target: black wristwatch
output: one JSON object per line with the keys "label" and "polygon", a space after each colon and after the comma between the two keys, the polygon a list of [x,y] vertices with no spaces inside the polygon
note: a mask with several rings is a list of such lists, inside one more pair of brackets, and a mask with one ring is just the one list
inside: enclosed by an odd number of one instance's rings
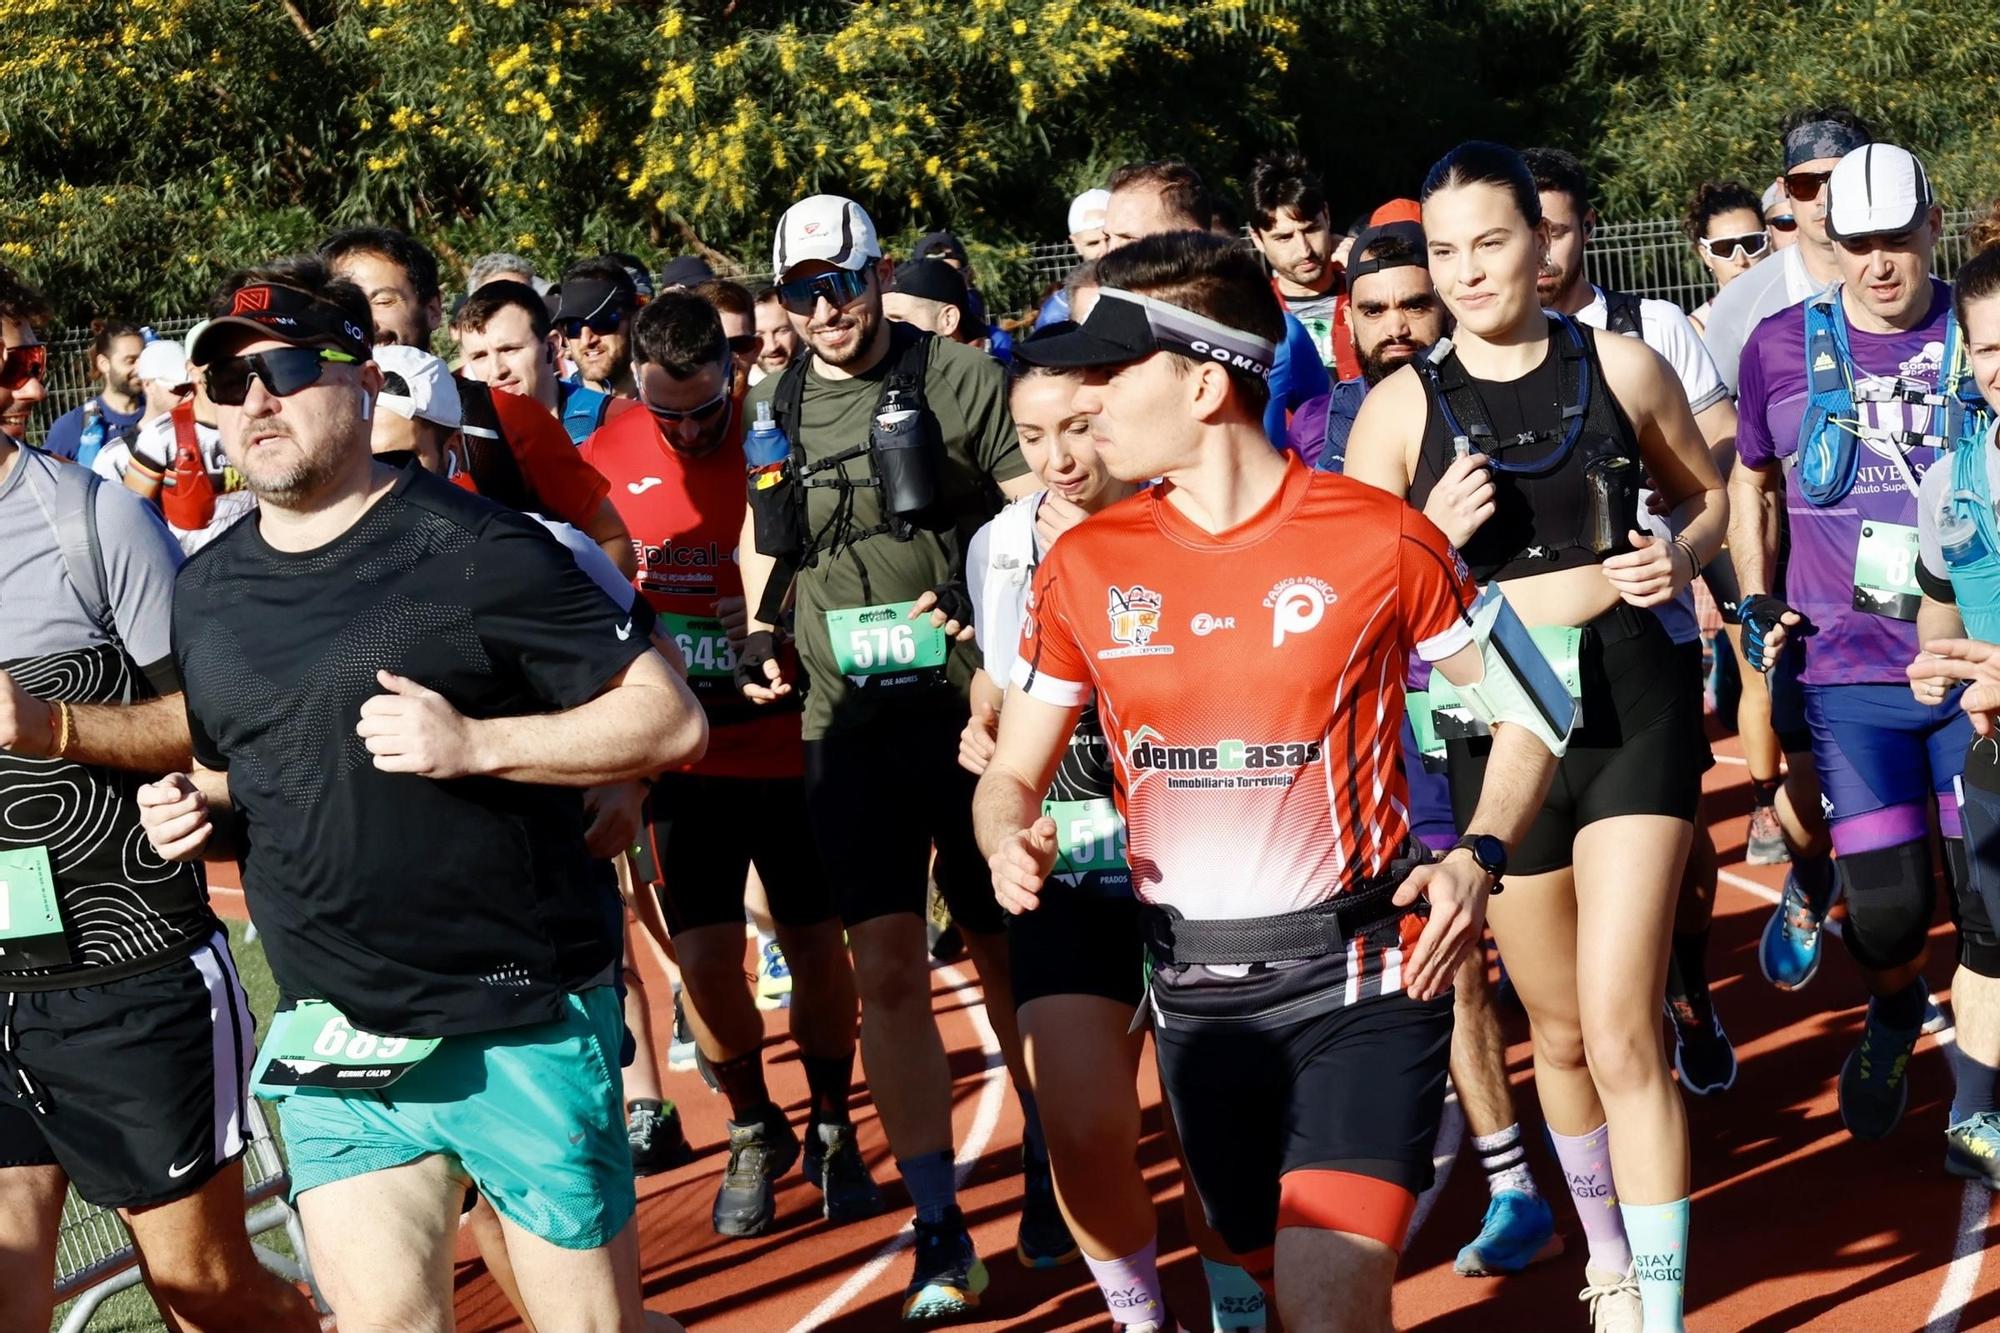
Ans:
{"label": "black wristwatch", "polygon": [[1490,893],[1501,892],[1501,881],[1506,872],[1508,857],[1506,845],[1498,838],[1488,834],[1467,834],[1453,844],[1451,851],[1468,850],[1476,864],[1494,880]]}

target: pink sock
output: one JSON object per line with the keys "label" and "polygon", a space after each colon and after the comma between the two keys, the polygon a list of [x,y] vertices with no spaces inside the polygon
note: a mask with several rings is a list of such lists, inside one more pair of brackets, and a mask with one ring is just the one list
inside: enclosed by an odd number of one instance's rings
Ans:
{"label": "pink sock", "polygon": [[1550,1131],[1550,1136],[1584,1231],[1589,1251],[1589,1266],[1607,1273],[1624,1274],[1631,1269],[1632,1257],[1619,1210],[1608,1150],[1608,1128],[1603,1125],[1582,1136],[1572,1137]]}
{"label": "pink sock", "polygon": [[1165,1312],[1157,1266],[1157,1238],[1136,1252],[1126,1257],[1100,1261],[1084,1254],[1084,1260],[1103,1294],[1114,1322],[1123,1325],[1165,1320]]}

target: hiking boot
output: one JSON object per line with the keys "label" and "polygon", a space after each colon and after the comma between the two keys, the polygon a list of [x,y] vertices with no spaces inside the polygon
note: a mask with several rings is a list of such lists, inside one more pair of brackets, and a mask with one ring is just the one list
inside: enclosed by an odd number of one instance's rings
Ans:
{"label": "hiking boot", "polygon": [[1749,821],[1745,858],[1747,865],[1771,865],[1790,862],[1790,851],[1783,837],[1782,829],[1774,808],[1768,806],[1754,808]]}
{"label": "hiking boot", "polygon": [[692,1160],[694,1152],[685,1135],[677,1109],[673,1102],[642,1099],[630,1103],[627,1108],[627,1129],[635,1176],[645,1177],[678,1167]]}
{"label": "hiking boot", "polygon": [[1792,873],[1788,873],[1780,902],[1765,925],[1759,947],[1760,968],[1768,981],[1779,989],[1789,991],[1803,989],[1815,976],[1820,961],[1826,905],[1815,905]]}
{"label": "hiking boot", "polygon": [[1708,1096],[1726,1091],[1733,1086],[1739,1066],[1733,1046],[1710,1002],[1696,1004],[1681,1000],[1668,1002],[1667,1012],[1672,1024],[1675,1042],[1674,1063],[1684,1089],[1693,1096]]}
{"label": "hiking boot", "polygon": [[913,1275],[907,1286],[901,1314],[906,1323],[955,1318],[976,1310],[990,1277],[970,1238],[960,1209],[953,1205],[936,1223],[915,1222]]}
{"label": "hiking boot", "polygon": [[838,1224],[874,1217],[884,1210],[884,1201],[859,1151],[853,1127],[845,1123],[816,1122],[808,1125],[801,1168],[804,1177],[823,1192],[823,1215],[827,1221]]}
{"label": "hiking boot", "polygon": [[751,1121],[728,1123],[730,1154],[712,1211],[712,1224],[717,1234],[732,1237],[749,1237],[764,1234],[771,1227],[775,1214],[773,1182],[800,1156],[800,1143],[777,1108],[768,1108],[765,1114]]}
{"label": "hiking boot", "polygon": [[1894,1030],[1876,1020],[1872,1002],[1859,1044],[1844,1062],[1838,1082],[1839,1109],[1844,1124],[1853,1138],[1876,1141],[1890,1134],[1899,1122],[1908,1101],[1907,1065],[1920,1032]]}
{"label": "hiking boot", "polygon": [[1016,1254],[1020,1261],[1029,1268],[1052,1268],[1078,1260],[1080,1251],[1058,1206],[1050,1166],[1046,1161],[1036,1162],[1024,1153],[1024,1190],[1022,1211],[1017,1236]]}

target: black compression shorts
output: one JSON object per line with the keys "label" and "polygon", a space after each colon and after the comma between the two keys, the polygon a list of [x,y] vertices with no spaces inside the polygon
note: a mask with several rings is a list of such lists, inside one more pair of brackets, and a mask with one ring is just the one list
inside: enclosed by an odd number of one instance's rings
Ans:
{"label": "black compression shorts", "polygon": [[[59,1164],[83,1199],[102,1208],[141,1208],[178,1200],[198,1190],[243,1152],[249,1078],[254,1052],[253,1022],[223,934],[218,931],[205,946],[156,970],[86,988],[16,993],[8,1017],[15,1049],[0,1058],[0,1167]],[[43,1111],[35,1110],[21,1088],[16,1069],[25,1071],[39,1089]]]}
{"label": "black compression shorts", "polygon": [[896,913],[923,914],[933,846],[936,850],[935,879],[955,922],[964,929],[991,935],[1004,929],[1003,912],[993,894],[989,869],[972,836],[971,803],[977,779],[957,764],[958,739],[966,718],[962,709],[914,709],[882,717],[866,729],[805,742],[807,806],[813,834],[843,921],[849,925]]}
{"label": "black compression shorts", "polygon": [[1418,1003],[1396,989],[1383,995],[1385,947],[1415,937],[1414,917],[1376,926],[1361,937],[1362,958],[1375,960],[1348,1003],[1349,954],[1262,971],[1234,981],[1208,975],[1199,985],[1154,976],[1155,1039],[1163,1085],[1181,1135],[1189,1172],[1211,1225],[1253,1272],[1281,1226],[1306,1226],[1370,1236],[1400,1250],[1417,1196],[1432,1183],[1434,1145],[1442,1111],[1452,1031],[1452,995]]}
{"label": "black compression shorts", "polygon": [[747,871],[754,863],[765,888],[774,921],[789,926],[809,927],[835,915],[831,888],[806,829],[806,808],[803,780],[716,777],[694,774],[666,774],[656,782],[648,802],[638,867],[640,879],[658,887],[670,934],[711,925],[743,925]]}
{"label": "black compression shorts", "polygon": [[[1571,865],[1576,831],[1596,821],[1625,815],[1654,814],[1692,821],[1700,793],[1701,757],[1706,747],[1699,690],[1691,690],[1687,672],[1667,633],[1653,612],[1620,604],[1586,626],[1579,650],[1584,712],[1533,826],[1510,856],[1510,872],[1521,876],[1545,873]],[[1464,828],[1477,803],[1491,746],[1490,737],[1448,741],[1448,764],[1455,818]]]}

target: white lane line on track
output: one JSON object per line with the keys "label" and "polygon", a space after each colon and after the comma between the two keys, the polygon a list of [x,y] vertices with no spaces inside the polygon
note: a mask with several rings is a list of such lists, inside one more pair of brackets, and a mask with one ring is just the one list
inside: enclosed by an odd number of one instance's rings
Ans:
{"label": "white lane line on track", "polygon": [[[1983,1185],[1968,1181],[1963,1188],[1958,1226],[1951,1259],[1947,1267],[1938,1296],[1930,1312],[1924,1333],[1956,1333],[1963,1309],[1976,1290],[1983,1264],[1985,1231],[1993,1196]],[[1774,904],[1781,902],[1781,894],[1744,877],[1721,870],[1719,879]],[[1934,1034],[1934,1039],[1946,1052],[1949,1063],[1955,1058],[1955,1028],[1949,1026]],[[1839,936],[1839,922],[1825,922],[1828,932]]]}
{"label": "white lane line on track", "polygon": [[1434,1180],[1431,1186],[1418,1198],[1408,1230],[1404,1248],[1406,1252],[1415,1242],[1435,1203],[1447,1184],[1463,1143],[1466,1125],[1455,1090],[1448,1093],[1433,1154]]}
{"label": "white lane line on track", "polygon": [[[957,1154],[957,1180],[961,1188],[997,1129],[1007,1083],[1007,1070],[978,985],[956,967],[942,965],[937,971],[971,1018],[988,1063],[973,1122]],[[835,1315],[870,1286],[910,1244],[914,1234],[912,1226],[906,1225],[840,1286],[787,1332],[808,1333]]]}

